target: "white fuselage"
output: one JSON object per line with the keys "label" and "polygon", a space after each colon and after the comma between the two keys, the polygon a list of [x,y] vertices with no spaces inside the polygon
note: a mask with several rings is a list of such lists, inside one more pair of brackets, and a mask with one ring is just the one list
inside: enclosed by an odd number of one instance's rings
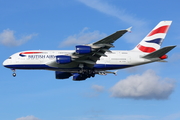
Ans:
{"label": "white fuselage", "polygon": [[[43,69],[57,71],[75,71],[81,68],[75,64],[67,63],[69,64],[58,64],[58,68],[57,66],[50,65],[48,64],[54,61],[55,61],[57,55],[68,55],[72,53],[74,51],[72,50],[33,50],[29,51],[25,51],[17,53],[14,54],[4,61],[3,64],[6,67],[13,69]],[[151,60],[143,58],[141,57],[143,56],[147,54],[148,53],[144,53],[136,51],[123,51],[115,50],[117,51],[107,52],[104,54],[108,56],[106,57],[102,56],[95,64],[93,69],[98,70],[107,70],[120,69],[134,66],[148,63],[160,60],[161,59],[155,60]]]}

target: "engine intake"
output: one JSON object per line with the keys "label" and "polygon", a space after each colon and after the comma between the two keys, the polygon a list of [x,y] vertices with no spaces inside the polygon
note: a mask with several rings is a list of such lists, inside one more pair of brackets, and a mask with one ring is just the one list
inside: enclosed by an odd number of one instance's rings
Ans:
{"label": "engine intake", "polygon": [[78,45],[76,47],[76,53],[81,54],[87,54],[91,52],[91,47],[90,46]]}
{"label": "engine intake", "polygon": [[60,64],[66,64],[71,62],[71,57],[70,56],[60,55],[58,56],[56,56],[56,62]]}

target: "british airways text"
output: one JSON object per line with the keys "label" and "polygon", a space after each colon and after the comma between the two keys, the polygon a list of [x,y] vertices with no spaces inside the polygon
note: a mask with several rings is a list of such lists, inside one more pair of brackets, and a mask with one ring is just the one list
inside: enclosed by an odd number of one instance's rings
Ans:
{"label": "british airways text", "polygon": [[46,59],[44,58],[49,59],[47,58],[52,59],[53,59],[57,56],[53,55],[28,55],[28,58],[31,59]]}

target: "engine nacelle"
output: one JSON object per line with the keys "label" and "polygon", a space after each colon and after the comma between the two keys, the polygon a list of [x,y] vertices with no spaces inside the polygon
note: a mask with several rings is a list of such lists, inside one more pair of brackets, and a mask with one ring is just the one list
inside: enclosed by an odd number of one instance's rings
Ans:
{"label": "engine nacelle", "polygon": [[68,72],[64,72],[56,71],[55,73],[56,79],[66,79],[72,76],[72,74]]}
{"label": "engine nacelle", "polygon": [[74,73],[73,76],[73,80],[76,81],[80,81],[84,80],[88,78],[88,76],[84,74]]}
{"label": "engine nacelle", "polygon": [[86,54],[91,52],[91,47],[89,46],[77,45],[76,48],[76,53],[81,54]]}
{"label": "engine nacelle", "polygon": [[64,64],[72,62],[71,61],[71,57],[70,56],[60,55],[58,56],[56,56],[56,62],[60,64]]}

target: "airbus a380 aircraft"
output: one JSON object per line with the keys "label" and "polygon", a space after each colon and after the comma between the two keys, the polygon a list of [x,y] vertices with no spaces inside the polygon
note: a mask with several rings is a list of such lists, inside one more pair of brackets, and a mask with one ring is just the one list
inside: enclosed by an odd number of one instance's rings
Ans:
{"label": "airbus a380 aircraft", "polygon": [[16,77],[15,69],[36,69],[51,70],[55,72],[56,79],[66,79],[73,76],[73,80],[77,81],[84,80],[88,78],[93,77],[97,74],[101,75],[105,75],[109,73],[117,74],[116,72],[108,71],[106,70],[113,70],[126,68],[135,66],[154,62],[159,61],[163,61],[167,58],[166,54],[176,46],[168,46],[160,49],[161,45],[172,22],[173,21],[161,21],[138,45],[133,49],[129,51],[115,50],[108,50],[112,47],[114,47],[113,43],[124,34],[130,31],[130,28],[125,30],[120,30],[105,38],[91,44],[81,45],[77,45],[75,51],[69,50],[34,50],[19,52],[14,54],[4,61],[3,64],[5,67],[9,68],[14,71],[13,76]]}

